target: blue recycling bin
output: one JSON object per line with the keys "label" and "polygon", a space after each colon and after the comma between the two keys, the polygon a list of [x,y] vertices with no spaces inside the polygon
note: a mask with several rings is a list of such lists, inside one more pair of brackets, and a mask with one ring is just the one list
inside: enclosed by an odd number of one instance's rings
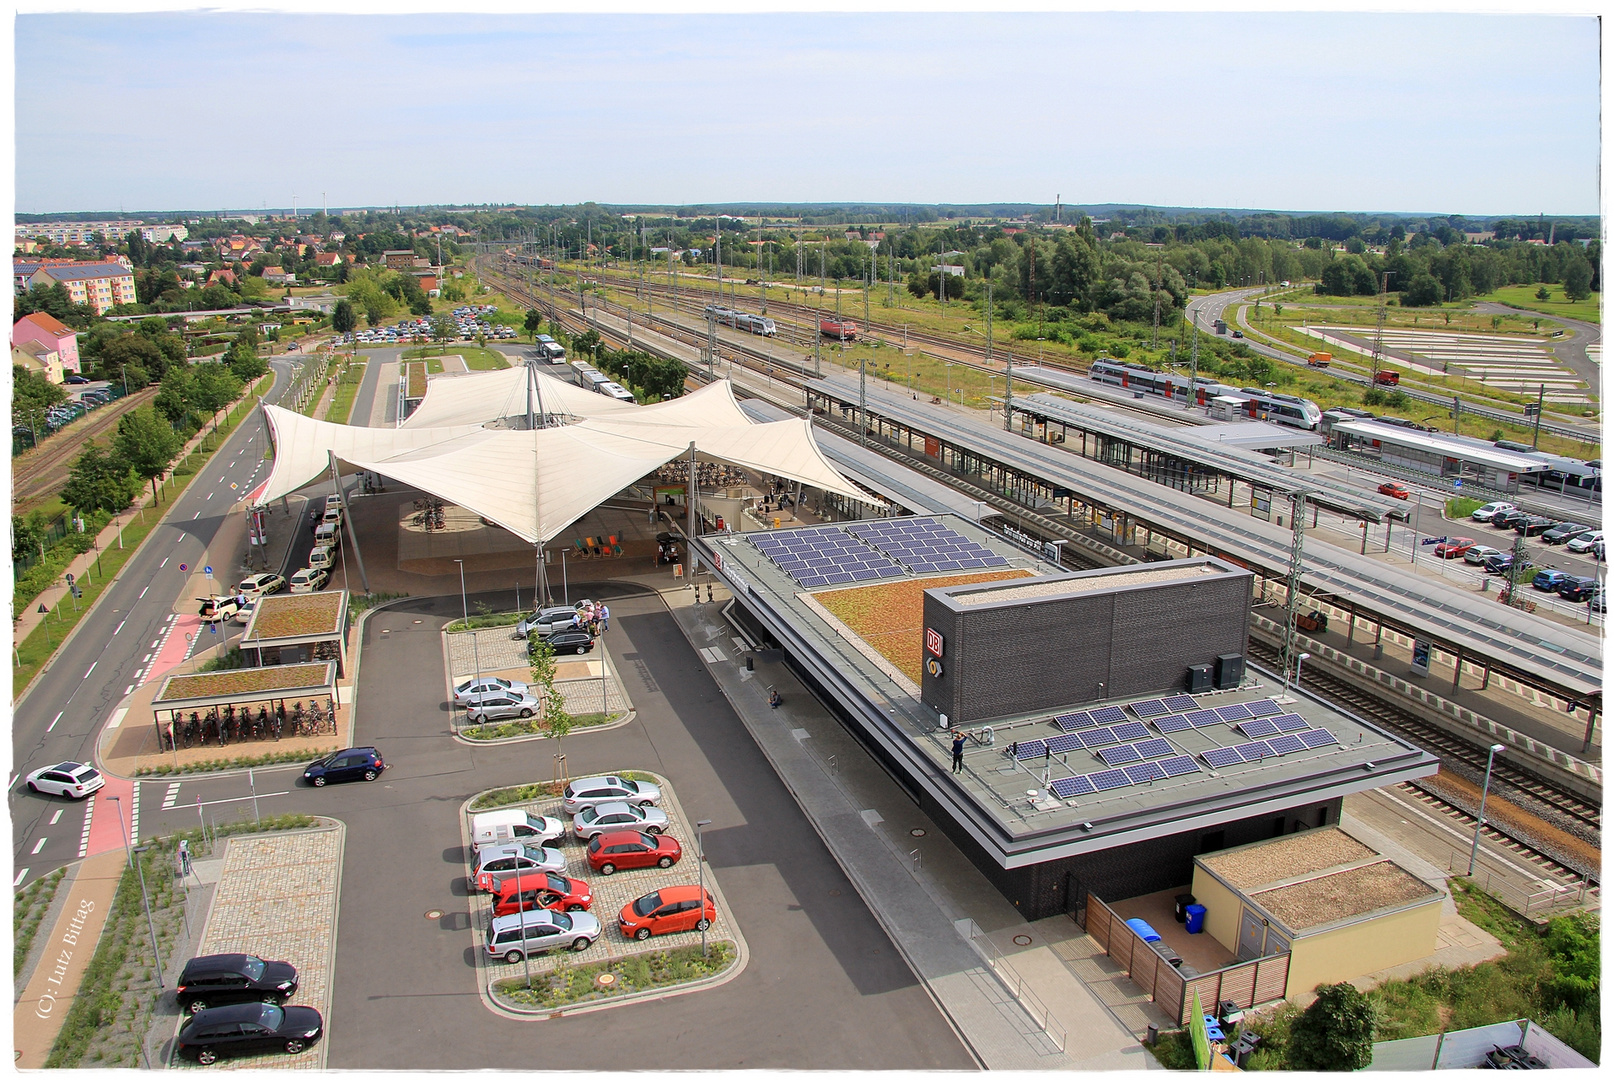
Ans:
{"label": "blue recycling bin", "polygon": [[1134,918],[1126,920],[1128,926],[1141,937],[1144,942],[1151,943],[1160,941],[1161,937],[1147,922],[1140,918]]}
{"label": "blue recycling bin", "polygon": [[1203,932],[1206,913],[1206,906],[1199,904],[1191,904],[1186,907],[1186,931],[1191,934],[1198,934]]}

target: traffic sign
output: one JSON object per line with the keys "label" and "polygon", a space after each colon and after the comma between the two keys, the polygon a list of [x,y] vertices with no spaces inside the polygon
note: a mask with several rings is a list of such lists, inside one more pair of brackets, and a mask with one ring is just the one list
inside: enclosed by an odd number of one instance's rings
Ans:
{"label": "traffic sign", "polygon": [[1448,539],[1444,536],[1438,537],[1430,537],[1422,539],[1421,543],[1425,546],[1443,543]]}
{"label": "traffic sign", "polygon": [[49,614],[49,609],[42,603],[40,603],[37,608],[37,612],[41,614]]}
{"label": "traffic sign", "polygon": [[209,565],[204,567],[204,573],[208,576],[212,576],[213,572],[213,568]]}
{"label": "traffic sign", "polygon": [[210,634],[217,634],[217,625],[214,623],[209,623],[208,626]]}
{"label": "traffic sign", "polygon": [[182,563],[178,565],[181,572],[188,572],[188,564]]}
{"label": "traffic sign", "polygon": [[1463,480],[1459,478],[1454,481],[1454,487],[1460,490],[1463,485]]}
{"label": "traffic sign", "polygon": [[73,574],[68,573],[64,575],[67,584],[72,585],[75,579]]}

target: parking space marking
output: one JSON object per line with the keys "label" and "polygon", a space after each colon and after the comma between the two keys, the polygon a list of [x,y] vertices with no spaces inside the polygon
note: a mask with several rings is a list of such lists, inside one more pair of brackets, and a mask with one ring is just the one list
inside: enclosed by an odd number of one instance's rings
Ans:
{"label": "parking space marking", "polygon": [[88,850],[91,826],[96,802],[96,797],[92,794],[85,802],[85,812],[79,848],[78,857],[85,858]]}

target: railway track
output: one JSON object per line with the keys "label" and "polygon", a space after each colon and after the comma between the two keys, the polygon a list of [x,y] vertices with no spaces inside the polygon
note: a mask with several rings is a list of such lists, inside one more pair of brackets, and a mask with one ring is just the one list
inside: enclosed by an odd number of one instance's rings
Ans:
{"label": "railway track", "polygon": [[[1551,842],[1538,837],[1523,839],[1499,827],[1489,818],[1481,829],[1481,836],[1492,844],[1510,853],[1514,860],[1525,865],[1542,880],[1562,886],[1587,882],[1587,892],[1597,896],[1601,867],[1581,865],[1581,861],[1559,852],[1549,852],[1542,849],[1552,847]],[[1456,829],[1471,834],[1478,819],[1476,814],[1449,801],[1415,782],[1406,782],[1399,786],[1427,810],[1444,818]]]}
{"label": "railway track", "polygon": [[13,465],[13,507],[16,512],[23,512],[58,492],[67,480],[71,464],[89,441],[110,434],[123,414],[150,402],[156,396],[157,388],[150,387],[95,409],[41,442],[38,447],[15,459]]}

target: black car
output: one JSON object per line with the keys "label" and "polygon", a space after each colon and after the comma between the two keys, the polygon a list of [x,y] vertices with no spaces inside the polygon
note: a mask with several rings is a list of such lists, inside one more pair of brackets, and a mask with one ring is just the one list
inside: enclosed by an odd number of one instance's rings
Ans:
{"label": "black car", "polygon": [[[1494,574],[1508,574],[1513,566],[1513,556],[1509,553],[1504,553],[1486,558],[1482,565],[1484,572]],[[1527,558],[1521,561],[1520,570],[1521,577],[1531,569],[1531,564]]]}
{"label": "black car", "polygon": [[1557,544],[1566,543],[1570,540],[1585,533],[1593,531],[1592,527],[1572,522],[1565,522],[1549,529],[1542,533],[1542,540],[1548,544]]}
{"label": "black car", "polygon": [[549,635],[546,641],[556,654],[570,653],[585,654],[591,651],[594,645],[594,637],[587,630],[562,630]]}
{"label": "black car", "polygon": [[352,747],[336,752],[309,765],[302,776],[304,780],[317,787],[330,783],[360,780],[373,781],[379,776],[386,766],[378,750],[373,747]]}
{"label": "black car", "polygon": [[282,1006],[260,1003],[247,1003],[206,1010],[189,1018],[175,1037],[175,1052],[206,1066],[227,1055],[262,1053],[278,1049],[290,1054],[298,1054],[321,1037],[323,1029],[322,1017],[316,1009],[302,1006]]}
{"label": "black car", "polygon": [[297,991],[298,973],[293,965],[279,961],[267,961],[252,955],[231,953],[195,957],[186,964],[178,979],[176,997],[180,1008],[195,1014],[207,1008],[249,1002],[280,1004]]}
{"label": "black car", "polygon": [[1517,533],[1527,536],[1535,536],[1542,535],[1560,523],[1550,518],[1537,515],[1531,515],[1515,521],[1512,529]]}
{"label": "black car", "polygon": [[1517,508],[1503,512],[1499,512],[1492,518],[1491,523],[1496,529],[1506,529],[1511,528],[1519,521],[1530,516],[1526,511]]}
{"label": "black car", "polygon": [[1597,579],[1593,577],[1573,576],[1567,578],[1559,584],[1557,591],[1562,598],[1568,602],[1577,603],[1588,601],[1596,587]]}

